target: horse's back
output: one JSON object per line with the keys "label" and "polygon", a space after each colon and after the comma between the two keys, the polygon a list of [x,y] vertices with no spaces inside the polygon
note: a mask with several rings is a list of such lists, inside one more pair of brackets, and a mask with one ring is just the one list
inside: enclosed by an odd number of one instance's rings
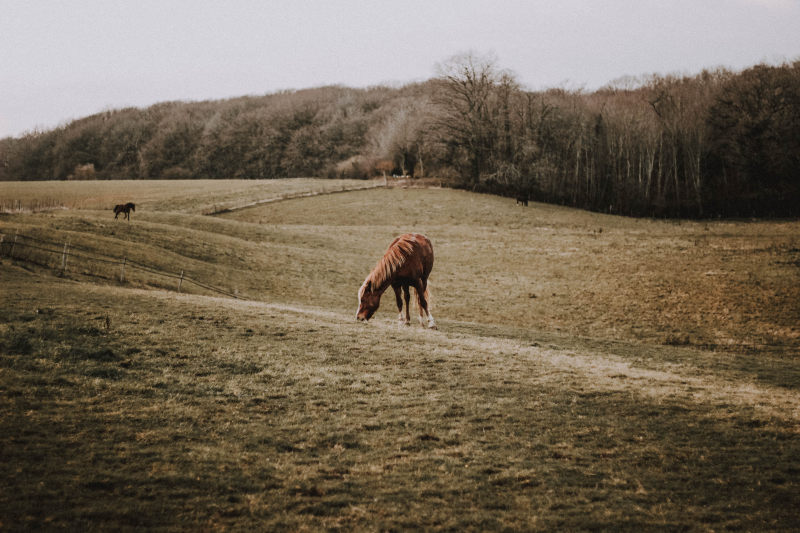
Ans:
{"label": "horse's back", "polygon": [[402,241],[411,243],[415,251],[418,250],[418,253],[425,255],[433,256],[433,249],[431,241],[425,235],[417,233],[408,233],[403,235],[396,237],[390,246],[391,247]]}
{"label": "horse's back", "polygon": [[399,236],[395,239],[389,247],[397,245],[402,241],[411,245],[411,251],[407,260],[407,269],[401,269],[409,271],[406,274],[411,277],[418,278],[427,279],[432,269],[434,257],[432,243],[425,235],[417,233],[410,233]]}
{"label": "horse's back", "polygon": [[423,266],[423,276],[426,280],[433,267],[434,255],[432,243],[425,235],[419,234],[415,234],[417,238],[417,241],[420,245],[421,255],[421,259]]}

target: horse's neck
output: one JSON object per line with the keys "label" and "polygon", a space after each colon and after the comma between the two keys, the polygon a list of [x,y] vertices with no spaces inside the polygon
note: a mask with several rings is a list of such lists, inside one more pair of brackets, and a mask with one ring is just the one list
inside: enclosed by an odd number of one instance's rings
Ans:
{"label": "horse's neck", "polygon": [[387,290],[391,283],[391,276],[387,276],[387,278],[381,282],[383,283],[378,284],[373,280],[372,286],[371,288],[371,292],[376,294],[381,295]]}

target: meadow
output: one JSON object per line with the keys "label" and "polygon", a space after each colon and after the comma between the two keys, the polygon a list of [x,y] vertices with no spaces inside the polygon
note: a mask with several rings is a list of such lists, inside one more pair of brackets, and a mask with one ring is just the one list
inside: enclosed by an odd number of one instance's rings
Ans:
{"label": "meadow", "polygon": [[[46,193],[70,208],[0,215],[0,426],[0,529],[220,529],[317,530],[321,529],[548,530],[792,530],[798,525],[800,454],[800,223],[796,221],[669,221],[618,217],[535,203],[524,209],[508,199],[445,189],[378,189],[303,196],[354,187],[352,183],[325,180],[201,183],[195,190],[184,182],[103,182],[103,191],[85,185],[51,183]],[[437,256],[430,282],[439,331],[397,325],[393,298],[387,298],[370,324],[355,323],[356,290],[393,237],[408,230],[427,234]],[[239,295],[240,299],[220,297],[192,286],[178,293],[173,280],[131,270],[121,282],[117,267],[73,259],[62,272],[58,255],[9,251],[9,240],[18,233],[179,272]],[[36,184],[0,184],[3,199],[45,197]],[[115,220],[107,203],[138,202],[131,221]],[[271,199],[281,200],[209,216],[210,212]]]}
{"label": "meadow", "polygon": [[186,213],[209,214],[228,209],[237,208],[255,201],[266,201],[283,199],[299,195],[323,193],[363,187],[370,184],[362,180],[328,180],[309,178],[298,178],[290,180],[168,180],[78,181],[66,182],[60,181],[4,182],[0,188],[0,212],[32,212],[59,209],[92,209],[97,210],[112,209],[116,204],[125,203],[133,199],[140,209]]}

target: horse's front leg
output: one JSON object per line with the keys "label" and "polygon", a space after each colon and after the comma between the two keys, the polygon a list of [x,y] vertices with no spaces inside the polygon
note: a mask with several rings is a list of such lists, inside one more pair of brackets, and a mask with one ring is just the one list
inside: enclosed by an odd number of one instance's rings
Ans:
{"label": "horse's front leg", "polygon": [[401,295],[401,288],[399,285],[395,286],[393,284],[393,290],[394,290],[399,314],[398,319],[401,325],[405,324],[403,317],[403,303]]}
{"label": "horse's front leg", "polygon": [[403,287],[405,306],[405,325],[410,325],[410,292],[409,285],[404,285]]}

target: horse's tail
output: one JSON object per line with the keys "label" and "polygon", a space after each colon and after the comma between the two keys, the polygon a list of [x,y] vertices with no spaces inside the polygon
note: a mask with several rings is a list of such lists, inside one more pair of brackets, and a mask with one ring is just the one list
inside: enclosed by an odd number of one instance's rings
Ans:
{"label": "horse's tail", "polygon": [[431,282],[427,281],[424,293],[424,297],[429,311],[432,310],[433,305],[432,298],[432,293],[430,289],[430,283]]}

